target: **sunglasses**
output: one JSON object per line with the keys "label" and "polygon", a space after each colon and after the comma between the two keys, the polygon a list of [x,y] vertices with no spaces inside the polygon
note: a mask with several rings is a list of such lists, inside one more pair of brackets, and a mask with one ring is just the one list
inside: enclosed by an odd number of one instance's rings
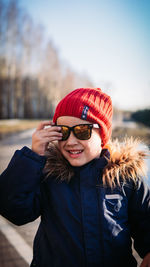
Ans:
{"label": "sunglasses", "polygon": [[92,132],[92,128],[99,128],[99,125],[97,124],[78,124],[80,125],[76,125],[72,127],[67,126],[63,125],[56,125],[60,127],[61,127],[62,139],[61,141],[64,141],[68,139],[70,135],[71,131],[72,131],[76,138],[80,140],[86,140],[90,139]]}

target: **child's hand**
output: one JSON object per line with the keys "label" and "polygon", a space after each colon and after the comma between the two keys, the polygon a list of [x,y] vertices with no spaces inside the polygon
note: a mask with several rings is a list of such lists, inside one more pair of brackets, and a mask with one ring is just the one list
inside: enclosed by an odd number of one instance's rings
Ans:
{"label": "child's hand", "polygon": [[150,267],[150,253],[148,253],[144,258],[140,266],[141,267]]}
{"label": "child's hand", "polygon": [[[45,153],[46,148],[49,142],[59,140],[61,140],[62,136],[62,133],[60,132],[61,128],[56,126],[54,126],[54,123],[50,121],[42,121],[38,126],[35,132],[33,133],[32,138],[32,150],[38,154],[43,156]],[[46,128],[45,127],[45,126],[51,126]]]}

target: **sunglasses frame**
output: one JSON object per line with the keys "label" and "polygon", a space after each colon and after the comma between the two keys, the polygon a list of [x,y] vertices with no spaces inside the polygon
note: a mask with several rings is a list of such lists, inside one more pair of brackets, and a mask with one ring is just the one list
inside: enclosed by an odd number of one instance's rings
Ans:
{"label": "sunglasses frame", "polygon": [[[63,139],[63,136],[62,139],[62,140],[59,141],[66,141],[69,137],[72,131],[74,135],[77,139],[82,140],[89,140],[91,137],[93,127],[94,128],[98,129],[101,127],[97,124],[78,124],[76,125],[75,125],[71,127],[70,127],[66,125],[57,125],[55,126],[62,127],[66,127],[69,131],[68,135],[66,139]],[[90,129],[90,137],[86,139],[82,139],[78,138],[74,130],[75,127],[80,126],[85,126],[83,125],[90,127],[87,129]]]}

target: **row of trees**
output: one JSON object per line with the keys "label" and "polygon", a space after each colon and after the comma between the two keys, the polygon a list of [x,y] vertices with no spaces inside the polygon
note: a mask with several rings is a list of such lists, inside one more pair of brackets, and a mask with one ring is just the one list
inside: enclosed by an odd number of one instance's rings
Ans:
{"label": "row of trees", "polygon": [[150,127],[150,109],[146,109],[142,110],[138,110],[138,111],[132,113],[132,119],[140,123],[142,123],[149,127]]}
{"label": "row of trees", "polygon": [[66,62],[61,59],[57,50],[52,41],[45,36],[43,26],[35,24],[29,14],[19,6],[18,0],[9,0],[11,1],[0,0],[0,118],[33,118],[48,117],[52,114],[57,101],[58,101],[71,90],[84,84],[84,86],[92,86],[90,79],[84,75],[80,75],[71,69]]}

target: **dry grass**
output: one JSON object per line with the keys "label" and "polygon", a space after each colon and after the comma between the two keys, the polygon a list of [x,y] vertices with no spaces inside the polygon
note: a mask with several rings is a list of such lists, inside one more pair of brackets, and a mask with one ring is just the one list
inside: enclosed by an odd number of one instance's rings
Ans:
{"label": "dry grass", "polygon": [[145,127],[142,125],[141,127],[133,128],[122,127],[118,127],[114,128],[113,132],[112,133],[112,138],[115,139],[113,138],[118,138],[120,141],[123,140],[124,137],[129,137],[133,136],[135,138],[139,138],[146,144],[150,147],[150,128],[146,127]]}
{"label": "dry grass", "polygon": [[36,128],[40,121],[41,123],[41,120],[20,120],[14,119],[16,120],[0,120],[0,139],[1,139],[7,136],[15,133],[18,132],[34,128]]}

